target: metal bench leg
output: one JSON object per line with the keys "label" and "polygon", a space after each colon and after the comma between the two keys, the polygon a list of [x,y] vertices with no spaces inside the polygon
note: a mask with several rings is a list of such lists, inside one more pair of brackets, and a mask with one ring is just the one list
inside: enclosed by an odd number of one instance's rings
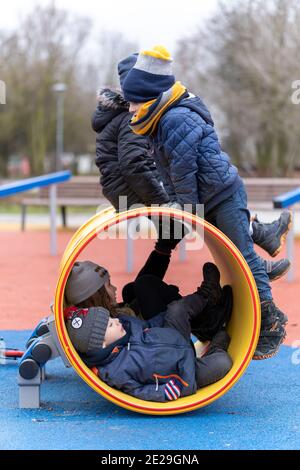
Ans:
{"label": "metal bench leg", "polygon": [[180,262],[185,262],[187,260],[186,249],[186,243],[185,239],[182,239],[179,244],[179,258]]}
{"label": "metal bench leg", "polygon": [[67,214],[67,210],[66,206],[61,206],[62,223],[63,227],[66,228],[67,226],[67,219],[66,221]]}
{"label": "metal bench leg", "polygon": [[26,213],[26,209],[27,209],[26,205],[22,204],[21,207],[21,230],[22,232],[25,231],[25,225]]}

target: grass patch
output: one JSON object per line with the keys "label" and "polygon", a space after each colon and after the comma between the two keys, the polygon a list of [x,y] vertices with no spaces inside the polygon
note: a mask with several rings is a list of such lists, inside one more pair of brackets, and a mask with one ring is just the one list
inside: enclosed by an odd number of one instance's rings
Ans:
{"label": "grass patch", "polygon": [[[21,205],[16,203],[0,202],[0,214],[21,214]],[[95,212],[95,206],[72,206],[67,208],[67,214],[90,214],[91,212]],[[49,214],[49,207],[41,206],[40,207],[36,206],[27,206],[27,214]],[[60,207],[57,208],[57,213],[61,213]]]}

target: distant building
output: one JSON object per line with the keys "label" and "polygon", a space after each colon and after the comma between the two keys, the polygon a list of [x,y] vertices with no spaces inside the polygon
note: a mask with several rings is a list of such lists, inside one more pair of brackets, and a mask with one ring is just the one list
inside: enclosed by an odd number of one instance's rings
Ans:
{"label": "distant building", "polygon": [[11,178],[25,177],[29,177],[31,172],[29,160],[25,155],[13,155],[11,156],[10,156],[8,161],[7,168],[8,177]]}
{"label": "distant building", "polygon": [[79,175],[98,174],[98,169],[95,164],[95,159],[94,155],[88,154],[85,154],[77,156],[76,161],[77,159],[77,172]]}

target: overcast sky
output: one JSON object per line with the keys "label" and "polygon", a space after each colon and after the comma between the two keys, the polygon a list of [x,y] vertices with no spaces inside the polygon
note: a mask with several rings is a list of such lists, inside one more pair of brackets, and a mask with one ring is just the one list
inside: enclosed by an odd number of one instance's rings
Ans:
{"label": "overcast sky", "polygon": [[[172,50],[177,39],[194,31],[196,27],[212,14],[219,0],[55,0],[56,7],[61,7],[75,13],[85,16],[91,17],[97,26],[96,30],[103,29],[123,32],[128,39],[135,40],[141,48],[148,47],[155,44],[163,44]],[[0,9],[0,28],[12,28],[16,26],[22,17],[32,10],[35,5],[47,6],[50,0],[10,0],[5,3],[5,7]]]}

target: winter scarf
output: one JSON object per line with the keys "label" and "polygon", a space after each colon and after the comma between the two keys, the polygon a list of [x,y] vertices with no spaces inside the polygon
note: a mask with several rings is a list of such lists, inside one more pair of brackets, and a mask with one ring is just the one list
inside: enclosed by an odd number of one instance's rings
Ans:
{"label": "winter scarf", "polygon": [[188,91],[178,80],[171,88],[161,93],[158,98],[144,103],[136,114],[132,118],[130,126],[134,133],[141,135],[150,135],[154,133],[156,129],[160,119],[164,113],[182,99],[188,96]]}

